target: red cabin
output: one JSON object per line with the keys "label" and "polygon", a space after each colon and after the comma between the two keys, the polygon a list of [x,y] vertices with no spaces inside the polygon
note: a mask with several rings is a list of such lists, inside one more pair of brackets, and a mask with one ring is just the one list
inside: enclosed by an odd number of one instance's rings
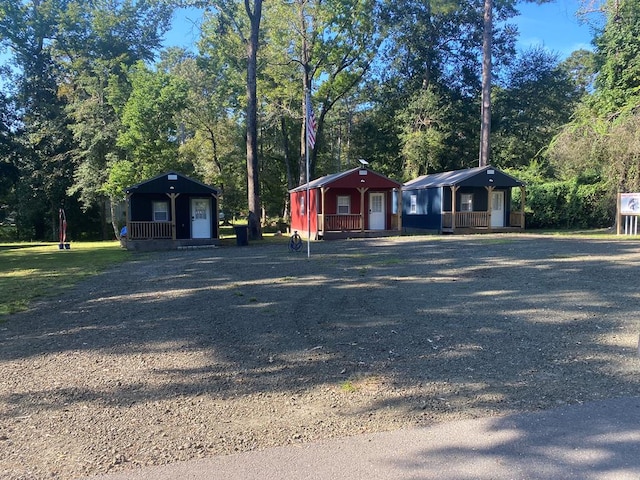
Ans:
{"label": "red cabin", "polygon": [[[306,238],[310,232],[310,239],[328,239],[354,237],[387,236],[400,234],[401,228],[401,183],[394,181],[363,166],[346,171],[322,177],[300,186],[290,191],[291,211],[291,229]],[[307,209],[307,191],[309,197]]]}

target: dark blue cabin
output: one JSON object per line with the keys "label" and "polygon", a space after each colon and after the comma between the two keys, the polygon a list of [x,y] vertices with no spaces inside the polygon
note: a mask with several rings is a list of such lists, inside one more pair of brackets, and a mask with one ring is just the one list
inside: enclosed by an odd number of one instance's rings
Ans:
{"label": "dark blue cabin", "polygon": [[128,249],[136,250],[165,249],[211,245],[218,244],[218,191],[214,188],[174,172],[168,172],[126,189],[127,209],[127,232],[125,244]]}
{"label": "dark blue cabin", "polygon": [[[425,231],[443,233],[505,232],[524,229],[525,183],[491,166],[486,166],[422,176],[404,184],[402,188],[402,220],[403,230],[407,232],[418,232]],[[512,204],[512,188],[520,188],[520,200],[516,209]]]}

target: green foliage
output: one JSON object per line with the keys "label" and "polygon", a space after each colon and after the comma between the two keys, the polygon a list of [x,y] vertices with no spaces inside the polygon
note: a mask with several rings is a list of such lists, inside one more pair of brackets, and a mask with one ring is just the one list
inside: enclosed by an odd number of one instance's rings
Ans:
{"label": "green foliage", "polygon": [[405,161],[403,176],[405,180],[411,179],[429,173],[442,171],[440,160],[445,149],[445,140],[450,133],[450,129],[446,122],[447,108],[432,87],[425,90],[419,90],[409,101],[407,108],[401,111],[398,116],[398,120],[403,130],[400,136],[403,145],[402,150]]}
{"label": "green foliage", "polygon": [[118,136],[117,145],[125,151],[126,158],[130,163],[128,168],[120,169],[120,174],[126,172],[134,174],[130,181],[130,185],[170,170],[175,170],[190,173],[178,160],[179,134],[176,118],[179,112],[186,107],[187,97],[187,85],[183,80],[162,72],[149,70],[141,61],[131,71],[132,92],[122,112],[122,130]]}
{"label": "green foliage", "polygon": [[611,0],[606,3],[607,19],[604,29],[596,39],[598,72],[596,83],[597,90],[595,98],[595,103],[597,111],[604,114],[614,113],[630,105],[637,106],[640,102],[640,0],[633,0],[615,1]]}
{"label": "green foliage", "polygon": [[[15,221],[15,234],[23,238],[56,238],[57,208],[65,205],[76,235],[92,236],[99,231],[98,213],[105,222],[106,197],[120,199],[124,188],[166,170],[178,170],[222,189],[221,207],[229,217],[259,211],[265,218],[287,216],[288,191],[304,178],[304,88],[313,85],[312,101],[319,126],[316,146],[311,155],[312,177],[354,167],[358,158],[367,159],[375,170],[394,179],[406,180],[422,174],[477,165],[483,1],[451,0],[376,2],[372,0],[347,0],[267,2],[259,34],[257,111],[247,106],[254,93],[247,88],[252,10],[258,2],[187,0],[178,3],[206,8],[198,53],[174,49],[161,52],[160,62],[155,61],[175,3],[150,0],[18,0],[0,2],[0,46],[11,54],[12,68],[0,67],[0,219]],[[494,69],[498,80],[493,91],[493,165],[518,168],[529,185],[533,207],[530,225],[588,225],[610,221],[610,200],[618,189],[640,189],[638,22],[639,0],[609,1],[610,16],[598,39],[596,54],[580,50],[562,63],[541,48],[515,55],[516,30],[507,22],[515,15],[516,1],[494,2]],[[260,127],[248,133],[245,124],[256,112]]]}
{"label": "green foliage", "polygon": [[492,138],[492,164],[502,168],[526,165],[539,155],[560,130],[571,118],[571,114],[582,92],[569,76],[566,70],[559,64],[556,56],[539,47],[521,53],[510,67],[502,86],[494,88]]}
{"label": "green foliage", "polygon": [[[531,183],[527,183],[526,194],[526,223],[528,228],[593,228],[608,227],[613,224],[615,216],[615,197],[612,197],[606,183],[597,177],[588,178],[584,177],[577,177],[563,181],[538,178]],[[520,201],[515,197],[513,201]]]}

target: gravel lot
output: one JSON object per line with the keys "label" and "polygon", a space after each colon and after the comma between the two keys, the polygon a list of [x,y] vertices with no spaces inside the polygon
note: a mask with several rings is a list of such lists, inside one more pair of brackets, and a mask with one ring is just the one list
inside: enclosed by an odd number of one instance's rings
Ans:
{"label": "gravel lot", "polygon": [[457,419],[493,416],[640,394],[638,335],[640,331],[640,295],[637,278],[640,265],[640,242],[632,240],[603,240],[586,237],[553,237],[522,234],[442,237],[405,237],[312,243],[310,258],[275,244],[146,254],[80,284],[63,297],[40,302],[29,311],[9,317],[0,330],[0,479],[70,479],[145,466],[333,437],[427,425]]}

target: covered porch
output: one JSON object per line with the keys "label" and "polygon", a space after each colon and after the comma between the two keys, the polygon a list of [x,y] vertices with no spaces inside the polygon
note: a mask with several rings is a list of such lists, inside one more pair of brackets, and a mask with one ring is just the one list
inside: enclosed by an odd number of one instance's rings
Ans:
{"label": "covered porch", "polygon": [[520,202],[519,209],[508,211],[507,217],[503,210],[504,202],[495,202],[492,193],[497,190],[493,186],[485,187],[489,201],[485,211],[460,211],[459,205],[456,205],[457,193],[460,188],[459,186],[450,186],[451,192],[451,211],[442,211],[442,232],[447,233],[499,232],[521,231],[525,229],[525,185],[519,186],[520,194]]}
{"label": "covered porch", "polygon": [[[394,194],[390,199],[391,205],[391,211],[378,227],[374,228],[375,226],[371,219],[371,215],[377,213],[384,213],[387,209],[381,204],[377,204],[376,199],[367,199],[368,188],[362,187],[356,189],[359,197],[359,213],[327,213],[327,197],[331,187],[321,187],[320,192],[320,211],[317,215],[318,237],[325,239],[332,239],[368,237],[379,237],[400,234],[401,230],[401,195]],[[333,212],[341,207],[334,202],[330,202],[334,207]]]}

